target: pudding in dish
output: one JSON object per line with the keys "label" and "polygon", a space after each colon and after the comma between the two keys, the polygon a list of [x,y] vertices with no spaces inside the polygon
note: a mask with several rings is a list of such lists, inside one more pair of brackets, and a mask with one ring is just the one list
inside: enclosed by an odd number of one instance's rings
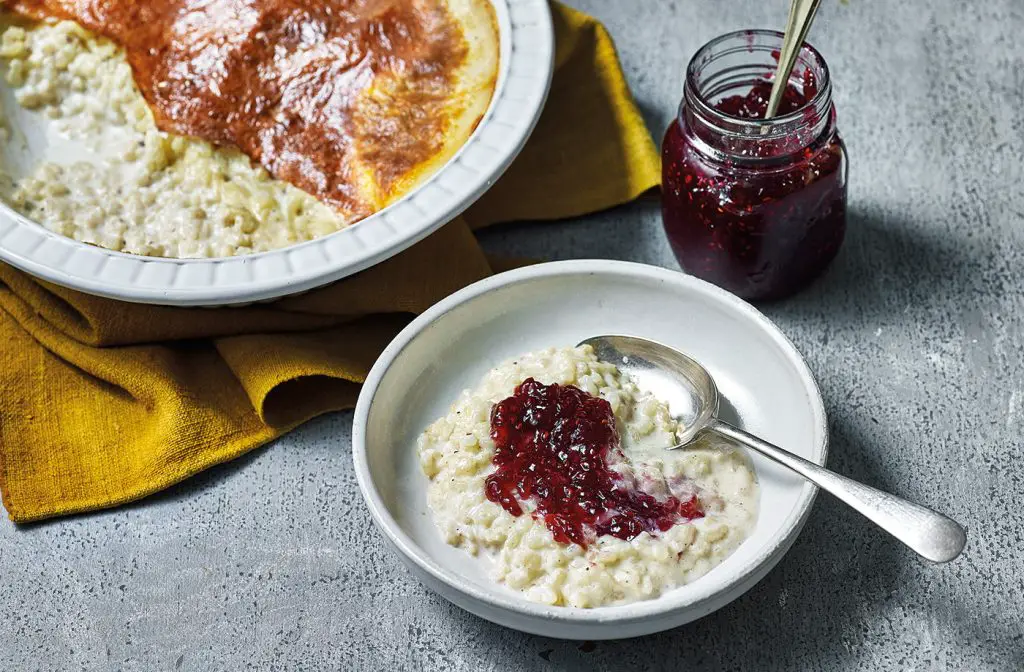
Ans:
{"label": "pudding in dish", "polygon": [[[0,197],[14,209],[55,232],[92,244],[138,254],[174,257],[230,256],[279,248],[342,229],[401,198],[446,163],[468,139],[491,101],[498,72],[498,30],[490,0],[198,0],[145,3],[128,0],[10,0],[4,4],[0,56],[5,82],[4,168]],[[19,122],[29,119],[42,123],[43,133],[25,133]]]}
{"label": "pudding in dish", "polygon": [[427,497],[434,521],[446,542],[484,559],[496,580],[540,603],[586,608],[648,600],[700,577],[731,554],[750,533],[757,519],[759,492],[755,474],[745,454],[726,442],[709,437],[684,450],[665,451],[676,442],[677,425],[664,403],[640,390],[613,365],[598,361],[590,346],[533,352],[491,369],[476,389],[465,391],[447,413],[420,436],[418,448],[422,468],[429,481]]}

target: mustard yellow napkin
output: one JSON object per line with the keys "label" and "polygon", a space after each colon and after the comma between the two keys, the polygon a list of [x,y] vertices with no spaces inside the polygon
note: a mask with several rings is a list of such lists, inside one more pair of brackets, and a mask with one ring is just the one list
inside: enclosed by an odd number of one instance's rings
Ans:
{"label": "mustard yellow napkin", "polygon": [[565,218],[627,202],[659,183],[657,152],[629,93],[608,34],[593,18],[554,3],[557,48],[555,76],[546,108],[531,140],[504,177],[462,217],[399,256],[331,286],[265,306],[217,309],[186,309],[129,304],[91,296],[45,283],[0,263],[0,491],[11,520],[23,522],[117,505],[154,493],[211,466],[239,456],[321,413],[353,406],[361,383],[381,350],[409,319],[446,295],[497,270],[484,255],[470,230],[498,222]]}

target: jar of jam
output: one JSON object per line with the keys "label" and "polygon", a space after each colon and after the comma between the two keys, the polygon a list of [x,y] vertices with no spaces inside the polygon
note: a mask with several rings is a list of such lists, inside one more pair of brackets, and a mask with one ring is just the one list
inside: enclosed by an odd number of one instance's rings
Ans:
{"label": "jar of jam", "polygon": [[806,43],[799,54],[777,113],[770,121],[764,118],[783,35],[778,31],[748,30],[720,36],[699,50],[688,65],[678,117],[670,124],[663,142],[662,214],[665,232],[684,271],[718,285],[748,300],[782,299],[805,286],[826,268],[839,250],[845,233],[847,168],[846,150],[838,134],[828,67],[818,51]]}

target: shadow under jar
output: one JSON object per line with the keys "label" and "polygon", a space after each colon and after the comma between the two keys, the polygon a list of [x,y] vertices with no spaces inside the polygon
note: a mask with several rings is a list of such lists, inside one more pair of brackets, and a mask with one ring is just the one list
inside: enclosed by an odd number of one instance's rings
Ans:
{"label": "shadow under jar", "polygon": [[828,67],[818,51],[805,43],[796,61],[777,115],[769,120],[763,119],[784,34],[776,31],[748,30],[723,35],[699,49],[688,66],[679,113],[667,130],[662,146],[662,211],[664,227],[674,253],[684,270],[750,300],[780,299],[793,294],[819,275],[836,256],[844,237],[846,221],[847,157],[837,129]]}

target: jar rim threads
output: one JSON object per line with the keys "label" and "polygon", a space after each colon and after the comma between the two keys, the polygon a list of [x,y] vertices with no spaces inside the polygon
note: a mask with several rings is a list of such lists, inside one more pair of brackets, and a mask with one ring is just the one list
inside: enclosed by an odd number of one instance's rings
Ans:
{"label": "jar rim threads", "polygon": [[814,85],[814,94],[801,108],[770,118],[743,118],[727,114],[716,107],[716,102],[731,92],[749,88],[758,82],[771,82],[784,36],[779,30],[749,29],[728,33],[712,40],[699,49],[688,64],[678,116],[689,115],[687,121],[705,147],[705,152],[720,159],[733,159],[755,163],[769,161],[810,144],[825,132],[832,115],[832,82],[828,66],[818,50],[807,42],[803,44],[788,82],[790,86]]}

